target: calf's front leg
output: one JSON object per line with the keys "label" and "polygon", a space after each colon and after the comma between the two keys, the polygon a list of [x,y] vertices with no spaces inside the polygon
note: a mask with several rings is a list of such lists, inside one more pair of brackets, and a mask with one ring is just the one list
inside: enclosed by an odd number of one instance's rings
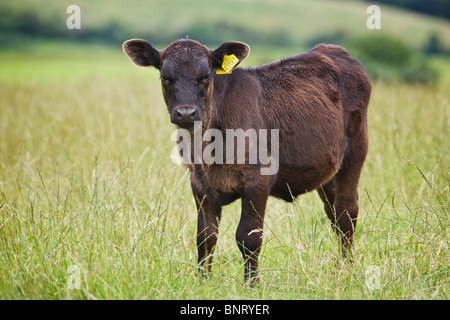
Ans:
{"label": "calf's front leg", "polygon": [[236,233],[236,240],[239,248],[243,256],[244,262],[244,281],[252,286],[256,285],[259,281],[258,270],[258,257],[261,249],[262,241],[264,216],[265,212],[266,203],[269,195],[268,188],[262,187],[257,187],[246,191],[242,198],[241,218]]}
{"label": "calf's front leg", "polygon": [[205,197],[195,196],[198,213],[197,236],[198,262],[198,268],[203,277],[206,277],[207,273],[211,273],[212,255],[216,245],[221,214],[221,207],[213,204]]}

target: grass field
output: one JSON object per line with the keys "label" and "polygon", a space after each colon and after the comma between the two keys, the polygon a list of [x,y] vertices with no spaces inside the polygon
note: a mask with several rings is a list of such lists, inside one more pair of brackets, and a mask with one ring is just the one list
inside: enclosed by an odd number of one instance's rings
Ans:
{"label": "grass field", "polygon": [[449,299],[449,168],[450,86],[446,80],[433,87],[378,82],[373,84],[373,94],[369,109],[370,149],[360,184],[360,215],[356,236],[355,263],[351,265],[340,261],[337,242],[316,193],[305,195],[292,205],[270,198],[266,215],[265,234],[260,261],[261,284],[252,290],[242,285],[243,265],[234,237],[239,215],[239,201],[225,208],[213,270],[214,276],[205,282],[198,278],[196,262],[196,211],[189,185],[189,176],[183,167],[176,165],[169,159],[175,143],[169,139],[175,128],[170,121],[163,101],[156,69],[136,69],[119,50],[67,48],[56,53],[51,46],[44,50],[28,53],[0,53],[0,299]]}
{"label": "grass field", "polygon": [[[311,43],[324,37],[344,35],[349,39],[370,35],[366,25],[368,1],[334,1],[244,0],[214,1],[198,0],[148,1],[136,0],[121,2],[77,0],[82,16],[82,32],[89,36],[90,45],[70,43],[75,31],[66,29],[67,7],[74,1],[24,0],[0,3],[0,201],[0,299],[449,299],[450,281],[449,252],[450,142],[450,62],[447,56],[435,56],[429,61],[440,74],[440,80],[433,86],[374,82],[369,112],[370,149],[359,186],[360,216],[357,227],[354,264],[345,263],[340,258],[336,240],[317,193],[306,194],[291,204],[270,198],[267,208],[262,252],[260,256],[261,284],[252,290],[243,284],[243,262],[234,238],[240,212],[240,200],[224,209],[211,278],[204,282],[197,275],[196,224],[197,215],[186,170],[170,161],[175,142],[170,140],[175,128],[170,122],[162,96],[157,70],[135,68],[121,50],[119,39],[145,36],[160,49],[178,37],[200,35],[215,45],[224,39],[247,41],[253,48],[243,67],[257,65],[309,49]],[[422,50],[431,34],[439,35],[444,48],[450,48],[450,23],[446,20],[381,5],[382,33],[401,39],[415,51]],[[57,41],[44,38],[49,35],[60,37]]]}

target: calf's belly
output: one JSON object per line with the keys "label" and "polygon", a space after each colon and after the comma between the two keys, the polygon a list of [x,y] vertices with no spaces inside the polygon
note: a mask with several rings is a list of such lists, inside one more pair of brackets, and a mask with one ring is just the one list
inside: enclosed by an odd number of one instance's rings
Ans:
{"label": "calf's belly", "polygon": [[280,164],[280,169],[276,180],[271,189],[271,195],[282,199],[291,203],[298,195],[318,189],[321,186],[327,183],[337,172],[339,168],[338,162],[331,159],[319,165],[311,166],[301,166]]}

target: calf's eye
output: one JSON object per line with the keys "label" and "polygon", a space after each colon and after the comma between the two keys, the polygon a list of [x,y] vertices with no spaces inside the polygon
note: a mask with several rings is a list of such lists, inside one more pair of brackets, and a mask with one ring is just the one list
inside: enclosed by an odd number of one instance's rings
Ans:
{"label": "calf's eye", "polygon": [[172,84],[172,80],[168,78],[161,77],[161,80],[163,84],[168,85]]}
{"label": "calf's eye", "polygon": [[210,78],[210,77],[209,73],[208,75],[205,75],[198,78],[197,80],[199,84],[204,84],[208,82],[209,82]]}

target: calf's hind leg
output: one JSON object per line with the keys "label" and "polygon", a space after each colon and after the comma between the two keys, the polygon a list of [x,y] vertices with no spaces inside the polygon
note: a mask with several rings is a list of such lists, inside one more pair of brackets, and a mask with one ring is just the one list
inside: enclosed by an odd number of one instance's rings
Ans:
{"label": "calf's hind leg", "polygon": [[[347,180],[340,171],[340,176],[334,178],[329,182],[317,190],[320,197],[324,204],[324,208],[327,215],[330,220],[332,228],[339,238],[341,242],[342,253],[344,257],[348,257],[351,253],[354,231],[358,214],[357,195],[356,191],[353,191],[349,186],[345,184]],[[340,184],[341,188],[338,187]]]}
{"label": "calf's hind leg", "polygon": [[334,178],[322,187],[318,189],[318,193],[324,204],[325,211],[331,222],[332,227],[340,239],[341,243],[342,253],[344,257],[351,257],[352,251],[354,234],[357,222],[358,213],[359,209],[358,204],[358,194],[357,189],[360,175],[367,150],[366,146],[365,148],[355,149],[360,152],[352,153],[352,158],[348,161],[344,161],[345,164],[339,171]]}
{"label": "calf's hind leg", "polygon": [[[336,217],[334,205],[336,194],[336,182],[334,177],[333,179],[326,184],[317,189],[319,195],[324,204],[324,209],[330,221],[334,222]],[[332,226],[334,230],[335,226],[332,222]]]}
{"label": "calf's hind leg", "polygon": [[342,253],[344,257],[351,257],[353,244],[353,239],[356,226],[359,208],[358,205],[358,194],[357,190],[360,174],[367,154],[368,146],[367,121],[360,108],[357,108],[348,113],[345,132],[347,141],[347,147],[341,167],[335,176],[326,184],[317,190],[324,204],[326,213],[330,220],[333,228],[340,238],[342,247]]}
{"label": "calf's hind leg", "polygon": [[352,168],[352,170],[345,170],[339,173],[336,180],[337,182],[337,191],[334,205],[335,207],[335,221],[333,221],[337,226],[336,232],[340,238],[342,246],[342,253],[344,257],[351,257],[352,253],[353,242],[354,234],[357,222],[358,212],[359,212],[357,187],[361,167],[355,174],[356,168]]}
{"label": "calf's hind leg", "polygon": [[[324,209],[331,223],[331,226],[333,230],[341,240],[343,251],[344,257],[349,248],[348,237],[351,237],[351,233],[353,229],[351,220],[348,213],[344,208],[345,206],[339,205],[338,209],[335,208],[337,188],[336,178],[334,178],[329,182],[322,186],[317,190],[320,197],[324,204]],[[341,214],[337,214],[338,211]]]}

